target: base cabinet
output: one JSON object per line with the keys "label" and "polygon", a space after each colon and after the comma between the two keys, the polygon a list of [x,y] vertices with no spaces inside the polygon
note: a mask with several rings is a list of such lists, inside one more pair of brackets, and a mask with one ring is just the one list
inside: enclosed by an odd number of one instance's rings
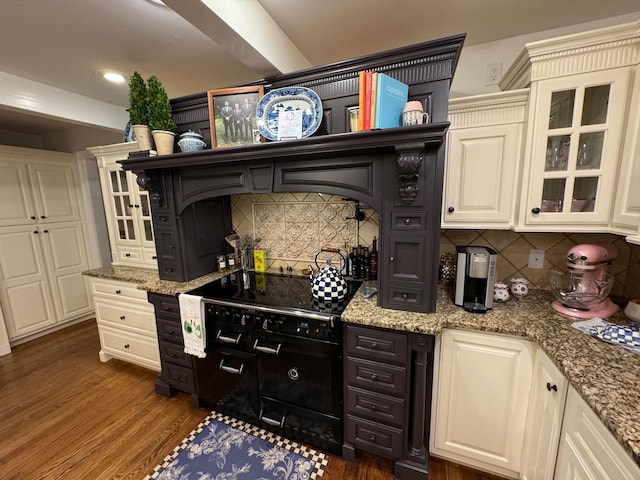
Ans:
{"label": "base cabinet", "polygon": [[157,394],[167,397],[171,397],[180,392],[195,394],[195,379],[192,356],[184,352],[184,343],[181,330],[179,304],[176,296],[148,293],[148,298],[155,310],[155,318],[158,335],[158,341],[162,370],[155,383],[155,390]]}
{"label": "base cabinet", "polygon": [[432,423],[431,454],[511,478],[519,478],[532,373],[535,345],[526,340],[502,335],[445,329],[439,341],[439,365],[435,389]]}
{"label": "base cabinet", "polygon": [[522,480],[553,480],[554,472],[568,386],[568,381],[541,349],[537,350],[535,362],[529,412],[527,420],[523,459]]}
{"label": "base cabinet", "polygon": [[115,358],[157,371],[160,371],[160,359],[153,307],[147,301],[147,292],[138,289],[135,283],[93,278],[92,283],[92,290],[95,306],[95,311],[101,345],[100,360],[105,362]]}
{"label": "base cabinet", "polygon": [[428,473],[429,416],[433,365],[434,336],[418,335],[376,328],[346,325],[344,340],[344,436],[343,455],[347,460],[354,461],[356,449],[372,453],[394,460],[394,474],[398,480],[423,480]]}
{"label": "base cabinet", "polygon": [[575,389],[570,388],[567,395],[564,419],[554,479],[559,480],[577,480],[581,479],[608,480],[632,480],[640,478],[640,467],[632,461],[630,457],[603,424],[597,416],[580,396]]}

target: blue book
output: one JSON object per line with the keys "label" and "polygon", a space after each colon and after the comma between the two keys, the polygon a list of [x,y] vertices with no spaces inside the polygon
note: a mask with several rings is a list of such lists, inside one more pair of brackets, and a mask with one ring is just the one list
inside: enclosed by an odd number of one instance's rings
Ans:
{"label": "blue book", "polygon": [[402,122],[401,118],[403,109],[408,99],[408,85],[385,74],[379,72],[378,77],[376,103],[375,124],[375,128],[388,128],[401,126]]}

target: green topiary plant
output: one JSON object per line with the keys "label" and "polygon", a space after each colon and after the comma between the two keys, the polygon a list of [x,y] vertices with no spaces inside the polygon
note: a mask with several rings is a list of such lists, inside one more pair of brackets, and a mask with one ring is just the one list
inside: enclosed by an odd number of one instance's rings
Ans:
{"label": "green topiary plant", "polygon": [[147,80],[148,100],[147,104],[148,116],[148,124],[151,130],[160,130],[172,132],[176,131],[176,124],[172,115],[172,109],[166,92],[162,84],[156,76],[152,76]]}
{"label": "green topiary plant", "polygon": [[132,125],[147,125],[148,119],[148,90],[147,85],[141,75],[136,71],[130,76],[129,87],[129,116]]}

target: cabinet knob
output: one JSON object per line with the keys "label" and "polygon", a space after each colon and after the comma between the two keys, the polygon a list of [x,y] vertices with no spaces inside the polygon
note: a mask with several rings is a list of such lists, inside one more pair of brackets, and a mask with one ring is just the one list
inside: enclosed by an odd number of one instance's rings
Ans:
{"label": "cabinet knob", "polygon": [[168,217],[165,216],[161,216],[159,217],[162,222],[164,222],[168,221]]}
{"label": "cabinet knob", "polygon": [[410,225],[411,221],[408,217],[406,220],[405,218],[405,223],[406,225]]}
{"label": "cabinet knob", "polygon": [[176,354],[175,353],[171,353],[170,356],[172,358],[176,358]]}
{"label": "cabinet knob", "polygon": [[140,205],[136,204],[133,206],[136,208],[140,208]]}
{"label": "cabinet knob", "polygon": [[453,206],[449,206],[447,210],[449,214],[450,213],[452,213],[456,210],[455,209]]}
{"label": "cabinet knob", "polygon": [[164,309],[166,311],[170,311],[171,309],[171,307],[167,306],[165,306]]}
{"label": "cabinet knob", "polygon": [[154,260],[158,259],[157,258],[157,255],[153,255],[152,258]]}
{"label": "cabinet knob", "polygon": [[125,257],[129,257],[132,255],[129,253],[125,253]]}
{"label": "cabinet knob", "polygon": [[371,374],[370,378],[372,381],[376,381],[378,378],[376,374],[374,373],[375,374]]}
{"label": "cabinet knob", "polygon": [[375,434],[371,434],[370,437],[370,441],[375,442],[376,438]]}
{"label": "cabinet knob", "polygon": [[174,244],[170,244],[169,247],[170,249],[174,249],[175,247],[175,245]]}
{"label": "cabinet knob", "polygon": [[174,330],[167,330],[167,333],[172,335],[176,332]]}
{"label": "cabinet knob", "polygon": [[47,217],[45,215],[41,215],[40,217],[41,219],[45,219]]}
{"label": "cabinet knob", "polygon": [[373,342],[370,347],[370,348],[374,350],[378,349],[378,344],[375,342]]}
{"label": "cabinet knob", "polygon": [[371,404],[370,409],[372,411],[376,411],[377,407],[376,404]]}
{"label": "cabinet knob", "polygon": [[121,294],[121,290],[116,290],[115,293],[117,294]]}
{"label": "cabinet knob", "polygon": [[407,293],[403,293],[402,295],[403,299],[407,299],[408,298],[408,294]]}
{"label": "cabinet knob", "polygon": [[44,229],[46,230],[43,230],[44,233],[49,233],[48,229]]}
{"label": "cabinet knob", "polygon": [[396,259],[394,257],[390,257],[390,261],[392,262]]}
{"label": "cabinet knob", "polygon": [[35,234],[37,234],[40,233],[36,230],[32,232]]}
{"label": "cabinet knob", "polygon": [[120,318],[120,320],[125,320],[125,316],[123,315],[121,315]]}
{"label": "cabinet knob", "polygon": [[133,204],[129,204],[128,207],[129,208],[134,208],[134,205]]}
{"label": "cabinet knob", "polygon": [[31,216],[30,218],[33,220],[37,219],[36,218],[36,216]]}
{"label": "cabinet knob", "polygon": [[554,383],[553,385],[548,382],[547,381],[546,387],[548,391],[553,391],[557,392],[557,387]]}
{"label": "cabinet knob", "polygon": [[125,344],[124,347],[125,349],[129,349],[130,347],[130,345],[129,344]]}
{"label": "cabinet knob", "polygon": [[531,212],[534,214],[539,214],[541,212],[540,208],[536,207],[531,210]]}

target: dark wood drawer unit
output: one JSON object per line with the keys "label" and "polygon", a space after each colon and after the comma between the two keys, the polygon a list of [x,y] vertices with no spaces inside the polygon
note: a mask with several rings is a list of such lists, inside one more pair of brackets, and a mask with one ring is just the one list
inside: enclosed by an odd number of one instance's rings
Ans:
{"label": "dark wood drawer unit", "polygon": [[344,416],[345,420],[344,431],[343,458],[354,461],[356,449],[388,457],[394,461],[394,472],[397,480],[414,480],[427,478],[431,389],[432,390],[434,336],[378,328],[344,324]]}
{"label": "dark wood drawer unit", "polygon": [[171,397],[178,392],[182,392],[191,394],[195,393],[195,380],[192,357],[184,352],[184,345],[180,323],[180,316],[178,300],[176,296],[148,293],[149,302],[154,305],[162,371],[155,383],[155,392],[166,397]]}

